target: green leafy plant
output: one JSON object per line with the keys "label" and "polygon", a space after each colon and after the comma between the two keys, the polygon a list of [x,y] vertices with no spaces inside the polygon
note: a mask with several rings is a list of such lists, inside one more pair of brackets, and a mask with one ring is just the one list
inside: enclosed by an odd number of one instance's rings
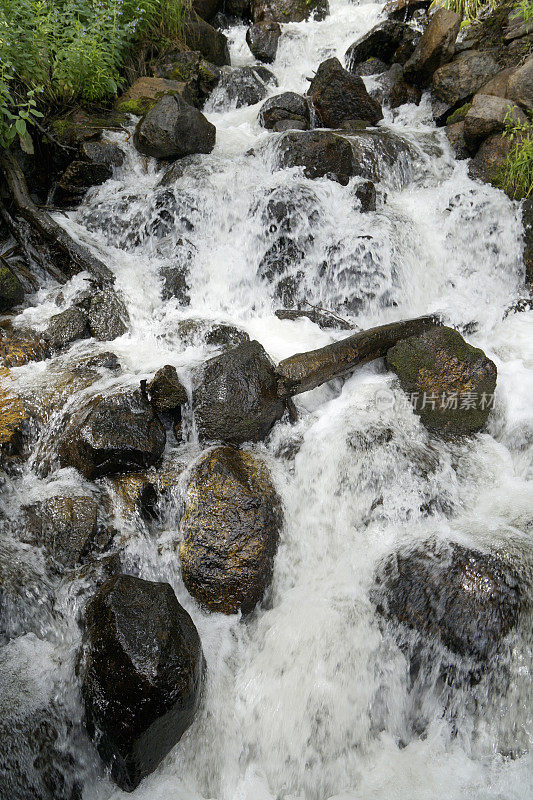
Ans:
{"label": "green leafy plant", "polygon": [[478,19],[483,14],[489,14],[493,12],[499,4],[497,0],[440,0],[435,4],[448,9],[454,11],[463,17],[462,27],[465,27]]}
{"label": "green leafy plant", "polygon": [[516,123],[511,108],[505,118],[505,129],[503,135],[512,144],[512,148],[496,172],[494,184],[506,192],[510,198],[519,200],[530,196],[533,191],[533,122]]}

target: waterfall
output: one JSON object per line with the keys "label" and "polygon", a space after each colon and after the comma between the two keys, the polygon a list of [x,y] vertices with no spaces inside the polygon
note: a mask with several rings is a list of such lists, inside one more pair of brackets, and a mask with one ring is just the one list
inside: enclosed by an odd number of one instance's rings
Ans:
{"label": "waterfall", "polygon": [[[427,95],[419,106],[405,105],[379,123],[408,143],[408,152],[377,183],[377,210],[363,214],[352,184],[306,179],[298,169],[272,170],[274,134],[258,126],[259,104],[236,109],[214,96],[203,112],[217,128],[217,145],[210,155],[186,157],[182,171],[161,185],[164,169],[138,154],[122,131],[105,134],[125,150],[125,162],[103,186],[92,189],[77,210],[55,217],[75,239],[90,247],[111,269],[130,316],[129,332],[112,342],[77,341],[66,355],[12,369],[15,388],[24,396],[43,397],[67,363],[101,351],[115,352],[122,370],[83,387],[67,401],[73,409],[82,398],[120,386],[137,386],[165,364],[172,364],[187,387],[192,369],[216,352],[215,347],[183,337],[184,321],[201,319],[234,325],[261,343],[274,361],[342,339],[343,330],[321,329],[308,319],[281,320],[273,313],[284,305],[279,279],[262,273],[265,256],[283,237],[269,215],[273,198],[289,207],[291,242],[299,254],[280,275],[301,302],[332,310],[362,328],[435,312],[493,359],[499,371],[495,405],[486,431],[463,443],[434,440],[402,399],[396,380],[380,360],[364,366],[343,382],[334,381],[296,398],[298,422],[280,421],[266,442],[251,447],[267,461],[285,512],[269,602],[247,619],[203,612],[183,586],[176,546],[187,470],[155,523],[132,522],[116,503],[111,515],[124,546],[124,566],[147,580],[168,581],[197,626],[208,665],[203,702],[192,726],[159,767],[130,796],[140,800],[428,800],[445,796],[449,800],[521,800],[531,793],[533,719],[531,615],[523,623],[490,679],[448,692],[430,663],[414,683],[408,660],[409,642],[400,645],[381,625],[369,595],[377,568],[390,553],[405,545],[431,540],[514,553],[531,575],[533,508],[533,311],[503,316],[520,294],[522,249],[520,209],[500,191],[469,179],[466,162],[455,160],[442,129],[435,128]],[[33,631],[11,642],[2,654],[3,669],[12,674],[31,664],[32,680],[81,719],[75,670],[80,634],[76,619],[84,594],[65,590],[55,597],[53,610],[42,600]],[[279,84],[268,93],[304,92],[319,63],[334,54],[342,61],[346,48],[380,20],[382,3],[333,0],[326,20],[285,24],[273,70]],[[67,489],[81,495],[97,491],[73,469],[53,469],[43,477],[32,460],[4,488],[4,516],[15,525],[19,507]],[[57,309],[58,286],[44,286],[15,324],[43,330]],[[115,800],[127,796],[104,777],[101,766],[88,757],[84,800]],[[237,25],[227,32],[233,67],[255,63],[245,41],[246,26]],[[173,269],[185,274],[190,305],[162,297],[164,273]],[[172,456],[187,466],[201,453],[193,430],[185,443],[166,444]],[[65,407],[40,432],[34,452],[43,453]],[[82,274],[60,289],[66,302],[89,284]],[[38,595],[42,569],[36,554],[30,560]],[[393,402],[379,403],[384,390]]]}

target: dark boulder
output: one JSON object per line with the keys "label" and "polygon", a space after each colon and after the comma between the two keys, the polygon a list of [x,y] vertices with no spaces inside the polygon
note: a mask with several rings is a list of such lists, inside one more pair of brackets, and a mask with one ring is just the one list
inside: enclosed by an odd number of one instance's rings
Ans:
{"label": "dark boulder", "polygon": [[239,612],[249,613],[262,598],[271,580],[281,521],[281,505],[264,462],[250,453],[228,447],[221,447],[206,453],[194,469],[186,494],[184,513],[181,525],[183,540],[180,546],[180,555],[183,580],[189,592],[204,606],[210,610],[230,614]]}
{"label": "dark boulder", "polygon": [[364,214],[376,210],[377,194],[375,185],[372,181],[362,180],[355,188],[355,195],[360,204],[361,210]]}
{"label": "dark boulder", "polygon": [[179,92],[183,98],[192,105],[200,107],[219,82],[221,73],[220,67],[210,63],[203,58],[200,52],[196,51],[171,49],[164,52],[153,65],[153,70],[156,76],[169,80],[184,82],[188,90]]}
{"label": "dark boulder", "polygon": [[323,329],[351,330],[353,326],[348,322],[332,313],[330,314],[319,311],[315,309],[308,310],[298,309],[293,310],[285,309],[275,311],[276,317],[281,320],[289,320],[293,321],[299,319],[304,318],[308,319],[319,327]]}
{"label": "dark boulder", "polygon": [[405,78],[410,83],[422,87],[426,86],[430,81],[433,74],[437,69],[451,60],[455,51],[455,42],[460,29],[461,21],[461,16],[453,11],[440,8],[432,17],[412,55],[405,65]]}
{"label": "dark boulder", "polygon": [[431,543],[392,555],[387,559],[378,575],[372,598],[380,614],[417,631],[429,639],[436,639],[456,655],[487,663],[494,655],[503,638],[517,625],[522,603],[520,579],[515,570],[497,556],[471,549],[455,543],[443,544]]}
{"label": "dark boulder", "polygon": [[414,411],[419,415],[424,425],[435,432],[446,435],[467,435],[479,431],[485,424],[493,405],[497,374],[496,366],[482,351],[469,345],[458,332],[442,325],[419,335],[404,339],[389,350],[386,357],[387,366],[398,375],[403,390],[412,398]]}
{"label": "dark boulder", "polygon": [[215,108],[224,108],[231,106],[237,108],[256,104],[265,98],[269,91],[269,86],[277,86],[277,80],[271,71],[262,66],[242,66],[244,67],[227,68],[222,74],[213,103]]}
{"label": "dark boulder", "polygon": [[0,541],[0,646],[23,634],[31,632],[42,638],[49,629],[52,621],[51,586],[40,559],[33,548],[2,537]]}
{"label": "dark boulder", "polygon": [[[378,24],[362,37],[351,45],[345,53],[345,62],[348,70],[353,73],[357,66],[371,58],[390,64],[399,60],[395,57],[398,49],[403,43],[415,33],[407,24],[390,20],[386,20]],[[412,48],[410,55],[414,49],[414,44]]]}
{"label": "dark boulder", "polygon": [[178,602],[170,584],[149,582],[129,575],[120,575],[112,578],[99,589],[87,606],[82,663],[82,693],[86,708],[87,727],[105,764],[110,767],[112,780],[124,791],[133,791],[145,776],[150,775],[191,725],[199,705],[205,667],[200,639],[191,618]]}
{"label": "dark boulder", "polygon": [[445,131],[447,137],[455,157],[459,160],[464,160],[470,156],[464,137],[464,121],[459,121],[446,126]]}
{"label": "dark boulder", "polygon": [[164,429],[147,400],[139,390],[119,393],[105,397],[94,397],[72,415],[59,437],[58,450],[59,459],[62,466],[74,466],[88,479],[121,472],[128,472],[154,465],[158,462],[164,450],[166,438]]}
{"label": "dark boulder", "polygon": [[275,61],[279,39],[281,36],[281,29],[279,23],[272,21],[265,21],[251,26],[247,31],[246,36],[246,41],[254,57],[263,62],[267,63],[271,63]]}
{"label": "dark boulder", "polygon": [[206,362],[197,386],[193,392],[194,419],[200,441],[219,441],[237,444],[249,441],[260,441],[266,437],[277,420],[281,418],[285,409],[284,401],[278,397],[276,379],[273,366],[263,347],[256,340],[242,344],[229,351]]}
{"label": "dark boulder", "polygon": [[270,98],[265,102],[261,108],[258,119],[260,124],[267,129],[280,130],[281,125],[283,130],[288,129],[284,126],[290,126],[295,129],[307,130],[310,126],[310,112],[308,103],[306,99],[300,95],[292,92],[287,92]]}
{"label": "dark boulder", "polygon": [[95,293],[88,304],[87,314],[91,335],[99,341],[110,341],[126,333],[128,329],[129,317],[126,307],[113,289],[108,288]]}
{"label": "dark boulder", "polygon": [[26,508],[24,514],[24,541],[44,548],[46,555],[53,567],[60,570],[71,569],[83,563],[91,553],[99,549],[97,512],[98,508],[96,501],[88,496],[72,497],[56,496]]}
{"label": "dark boulder", "polygon": [[329,5],[328,0],[251,0],[251,8],[252,18],[255,23],[263,21],[275,21],[279,23],[296,22],[301,22],[311,18],[318,20],[322,20],[329,14]]}
{"label": "dark boulder", "polygon": [[188,49],[192,51],[199,51],[204,58],[209,62],[217,66],[230,65],[230,58],[227,40],[226,36],[203,19],[192,10],[186,16],[183,25],[183,40]]}
{"label": "dark boulder", "polygon": [[216,129],[199,110],[191,106],[177,95],[168,95],[159,100],[156,104],[137,125],[134,138],[135,145],[141,154],[161,158],[180,158],[195,153],[210,153],[215,145]]}
{"label": "dark boulder", "polygon": [[161,269],[160,273],[163,280],[162,295],[163,300],[168,300],[172,298],[177,299],[180,305],[187,306],[190,302],[189,289],[189,272],[191,263],[196,253],[196,248],[194,244],[187,239],[181,238],[176,243],[174,249],[174,259],[172,263],[166,265]]}
{"label": "dark boulder", "polygon": [[54,204],[60,206],[73,206],[80,202],[91,187],[100,185],[112,177],[114,168],[122,165],[124,160],[124,153],[117,144],[96,140],[85,140],[80,143],[79,148],[80,159],[76,159],[70,163],[53,188],[51,198]]}
{"label": "dark boulder", "polygon": [[24,301],[24,290],[22,285],[19,280],[6,263],[2,262],[0,265],[0,314],[10,310]]}
{"label": "dark boulder", "polygon": [[427,10],[431,4],[432,0],[388,0],[382,12],[390,19],[402,21],[407,21],[412,18],[415,13],[419,11]]}
{"label": "dark boulder", "polygon": [[483,87],[499,70],[499,66],[492,56],[488,53],[476,51],[467,51],[460,54],[451,62],[440,67],[433,75],[432,83],[434,115],[438,121],[443,121],[457,105],[464,102]]}
{"label": "dark boulder", "polygon": [[118,144],[111,142],[107,142],[98,140],[83,141],[80,145],[80,153],[86,160],[95,164],[103,164],[112,167],[120,167],[124,162],[125,156],[123,151]]}
{"label": "dark boulder", "polygon": [[158,412],[176,412],[180,407],[188,402],[188,394],[180,381],[175,367],[170,365],[166,365],[157,371],[151,381],[147,384],[146,389],[152,405]]}
{"label": "dark boulder", "polygon": [[[194,82],[188,78],[187,80],[176,80],[165,74],[149,77],[139,77],[117,101],[117,110],[124,114],[129,114],[142,117],[148,113],[163,97],[179,95],[185,101],[191,105],[198,105],[197,87]],[[158,73],[157,65],[152,68]]]}
{"label": "dark boulder", "polygon": [[533,56],[529,55],[526,61],[516,70],[512,74],[509,78],[507,86],[507,97],[528,110],[533,109]]}
{"label": "dark boulder", "polygon": [[223,4],[221,0],[192,0],[192,8],[203,20],[210,22],[220,9]]}
{"label": "dark boulder", "polygon": [[370,97],[361,78],[351,74],[343,68],[338,59],[331,58],[321,64],[309,87],[309,96],[323,127],[335,128],[347,120],[364,120],[372,124],[377,124],[383,117],[381,108],[377,102]]}
{"label": "dark boulder", "polygon": [[406,82],[402,75],[399,75],[393,83],[386,99],[391,109],[395,109],[402,105],[411,103],[412,104],[419,105],[421,98],[421,90],[417,87],[411,85]]}
{"label": "dark boulder", "polygon": [[362,77],[379,75],[387,71],[388,66],[385,62],[380,60],[379,58],[371,57],[362,62],[351,67],[349,71],[353,74]]}
{"label": "dark boulder", "polygon": [[509,138],[497,134],[490,137],[483,142],[474,158],[471,160],[468,171],[470,177],[487,183],[491,183],[497,180],[498,174],[503,162],[511,151],[513,146]]}
{"label": "dark boulder", "polygon": [[277,163],[279,168],[303,167],[305,176],[311,179],[322,177],[327,177],[346,185],[351,176],[355,174],[354,159],[351,144],[347,139],[332,132],[315,130],[313,131],[290,131],[284,134],[277,144]]}
{"label": "dark boulder", "polygon": [[51,317],[49,324],[44,335],[45,339],[53,350],[58,350],[79,339],[89,338],[91,334],[89,328],[87,314],[82,310],[75,307],[71,307],[60,313]]}

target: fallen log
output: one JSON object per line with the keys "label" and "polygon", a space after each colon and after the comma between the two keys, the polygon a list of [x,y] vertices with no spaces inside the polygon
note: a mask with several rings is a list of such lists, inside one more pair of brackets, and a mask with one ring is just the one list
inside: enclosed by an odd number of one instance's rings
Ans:
{"label": "fallen log", "polygon": [[[81,245],[73,240],[65,230],[45,211],[39,208],[31,199],[23,173],[15,159],[7,150],[0,155],[0,167],[5,177],[7,186],[17,214],[30,225],[32,230],[50,250],[52,260],[57,262],[48,271],[55,277],[59,279],[65,275],[69,277],[79,272],[87,271],[93,275],[100,285],[114,283],[114,276],[108,267]],[[16,225],[10,231],[19,242],[21,237]],[[26,237],[24,236],[20,246],[26,247]]]}
{"label": "fallen log", "polygon": [[280,362],[276,368],[278,380],[278,394],[282,397],[290,397],[310,390],[332,379],[346,375],[360,365],[385,356],[388,350],[401,340],[415,335],[419,335],[440,323],[436,316],[425,316],[397,322],[359,332],[317,350],[296,354]]}

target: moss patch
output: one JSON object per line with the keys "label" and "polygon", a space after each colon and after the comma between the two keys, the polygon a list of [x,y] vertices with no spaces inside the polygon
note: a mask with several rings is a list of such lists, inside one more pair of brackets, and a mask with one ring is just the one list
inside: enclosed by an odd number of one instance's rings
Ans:
{"label": "moss patch", "polygon": [[452,114],[450,114],[446,120],[446,125],[450,125],[464,121],[465,118],[473,103],[469,102],[459,108],[455,110]]}

